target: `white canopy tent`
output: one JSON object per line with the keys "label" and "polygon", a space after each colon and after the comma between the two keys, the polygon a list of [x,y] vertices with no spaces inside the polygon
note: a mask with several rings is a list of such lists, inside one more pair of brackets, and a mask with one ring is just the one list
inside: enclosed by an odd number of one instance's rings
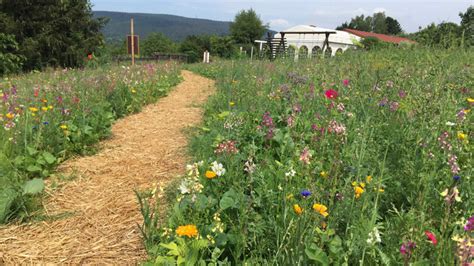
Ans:
{"label": "white canopy tent", "polygon": [[[295,49],[295,59],[299,57],[310,57],[315,54],[328,51],[333,55],[339,52],[343,52],[350,48],[356,48],[354,41],[360,41],[361,38],[353,34],[347,32],[323,28],[310,25],[299,25],[282,31],[290,50]],[[336,32],[329,35],[329,47],[325,47],[324,43],[326,36],[323,34],[316,34],[322,32]],[[277,33],[273,38],[277,39],[281,38],[281,33]]]}

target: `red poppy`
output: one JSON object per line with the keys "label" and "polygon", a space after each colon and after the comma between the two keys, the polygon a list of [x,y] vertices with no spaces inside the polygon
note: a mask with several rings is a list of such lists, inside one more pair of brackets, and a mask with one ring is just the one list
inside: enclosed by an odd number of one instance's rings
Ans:
{"label": "red poppy", "polygon": [[332,89],[328,89],[330,90],[326,90],[325,93],[326,98],[331,99],[335,99],[339,96],[338,95],[337,91],[336,91]]}
{"label": "red poppy", "polygon": [[427,235],[428,240],[430,240],[434,246],[435,245],[437,244],[437,240],[434,234],[431,232],[427,230],[425,232],[426,237]]}

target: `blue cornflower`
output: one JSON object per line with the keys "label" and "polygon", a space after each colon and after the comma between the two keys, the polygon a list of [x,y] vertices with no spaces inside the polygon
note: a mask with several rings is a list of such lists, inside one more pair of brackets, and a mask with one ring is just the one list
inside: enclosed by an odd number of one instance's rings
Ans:
{"label": "blue cornflower", "polygon": [[461,177],[458,175],[454,175],[453,178],[454,181],[459,181]]}
{"label": "blue cornflower", "polygon": [[44,121],[43,124],[45,125],[49,125],[49,122],[48,121]]}
{"label": "blue cornflower", "polygon": [[303,190],[302,190],[300,194],[301,194],[301,196],[305,197],[305,198],[310,196],[312,194],[309,190],[305,189]]}

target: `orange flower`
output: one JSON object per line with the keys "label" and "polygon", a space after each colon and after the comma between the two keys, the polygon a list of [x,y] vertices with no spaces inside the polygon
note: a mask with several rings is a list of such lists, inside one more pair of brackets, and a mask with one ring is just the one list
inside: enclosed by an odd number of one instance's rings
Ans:
{"label": "orange flower", "polygon": [[313,207],[314,211],[318,212],[320,214],[325,217],[327,217],[329,215],[327,211],[327,207],[325,205],[321,204],[314,204]]}
{"label": "orange flower", "polygon": [[293,207],[294,211],[297,215],[301,215],[303,212],[303,208],[297,204],[294,204]]}
{"label": "orange flower", "polygon": [[176,234],[179,236],[186,236],[190,238],[193,237],[197,237],[198,235],[198,231],[196,225],[188,224],[190,225],[180,226],[176,229]]}
{"label": "orange flower", "polygon": [[218,175],[213,171],[206,171],[205,175],[208,179],[212,179],[216,177]]}
{"label": "orange flower", "polygon": [[12,113],[7,113],[6,116],[6,118],[10,119],[10,120],[14,118],[16,116]]}

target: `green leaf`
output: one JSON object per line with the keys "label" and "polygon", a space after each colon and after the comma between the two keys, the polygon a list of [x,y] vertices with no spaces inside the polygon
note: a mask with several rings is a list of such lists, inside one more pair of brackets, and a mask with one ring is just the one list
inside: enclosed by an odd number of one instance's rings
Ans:
{"label": "green leaf", "polygon": [[10,209],[15,200],[18,195],[17,191],[10,187],[8,187],[0,189],[0,223],[1,223],[5,222],[7,218],[10,213]]}
{"label": "green leaf", "polygon": [[233,198],[232,198],[228,196],[225,196],[221,199],[220,204],[220,208],[223,210],[230,208],[233,208],[236,204]]}
{"label": "green leaf", "polygon": [[323,265],[329,265],[329,260],[326,254],[323,250],[316,246],[314,243],[305,249],[305,252],[309,259],[317,262]]}
{"label": "green leaf", "polygon": [[27,153],[31,156],[32,156],[38,153],[38,151],[34,148],[28,146],[26,147]]}
{"label": "green leaf", "polygon": [[57,158],[52,154],[48,152],[44,152],[43,151],[42,156],[47,163],[51,165],[52,164],[54,164],[57,160]]}
{"label": "green leaf", "polygon": [[168,255],[176,256],[180,256],[179,249],[176,243],[172,242],[171,242],[167,244],[165,243],[160,243],[160,247],[161,246],[169,250]]}
{"label": "green leaf", "polygon": [[36,165],[30,165],[27,167],[27,171],[30,172],[39,172],[43,169],[40,166]]}
{"label": "green leaf", "polygon": [[218,113],[218,117],[219,119],[223,119],[231,114],[230,113],[229,111],[224,111],[223,113],[222,111],[219,115]]}
{"label": "green leaf", "polygon": [[44,184],[44,180],[37,178],[36,178],[26,182],[23,188],[23,195],[34,195],[39,193],[43,191],[45,186]]}

